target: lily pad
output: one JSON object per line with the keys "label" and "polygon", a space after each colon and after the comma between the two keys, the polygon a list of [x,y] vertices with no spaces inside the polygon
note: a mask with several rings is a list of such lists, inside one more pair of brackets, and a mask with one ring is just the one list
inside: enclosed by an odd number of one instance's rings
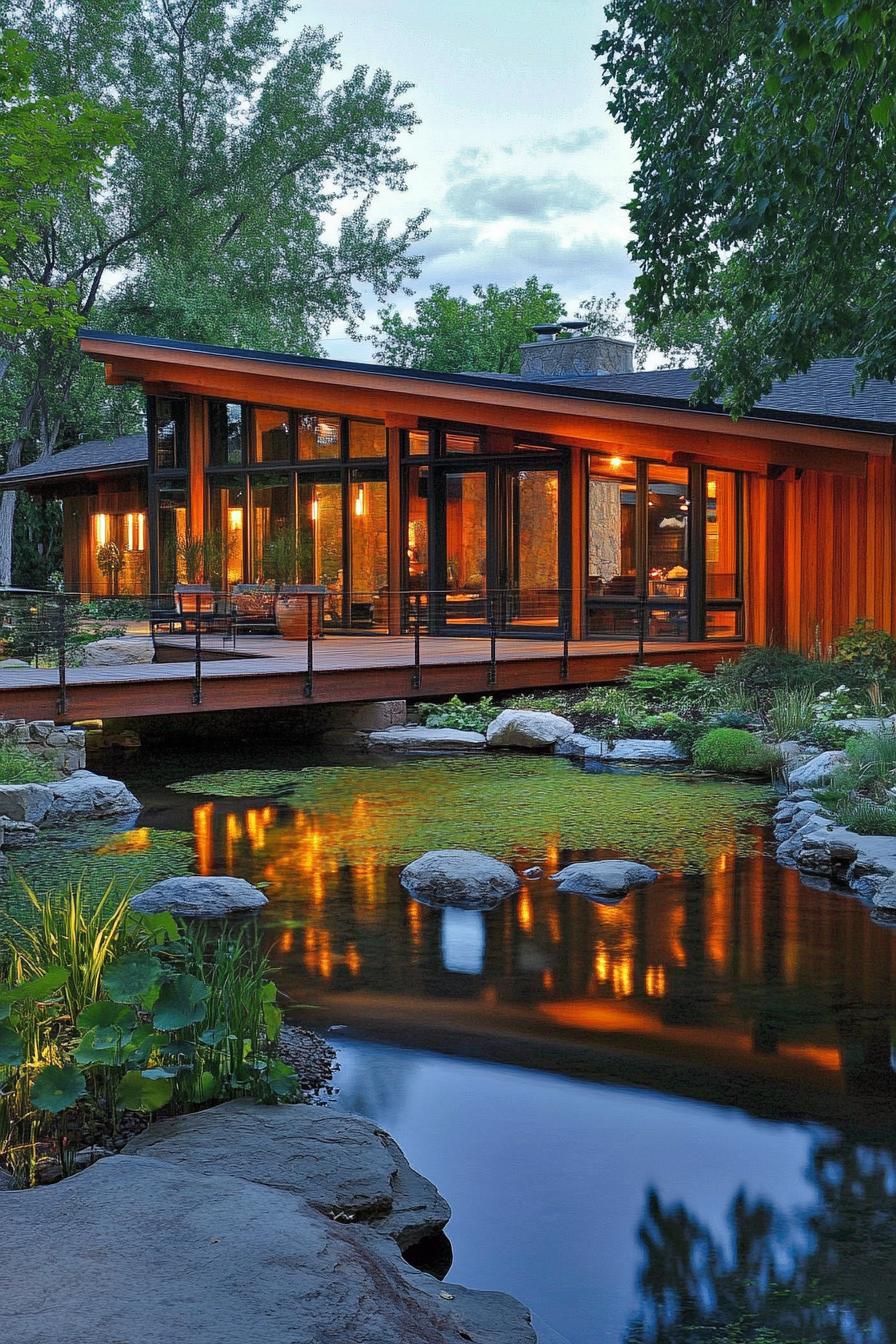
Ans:
{"label": "lily pad", "polygon": [[196,977],[186,973],[177,975],[163,984],[153,1010],[153,1025],[161,1031],[174,1031],[203,1020],[206,1011],[205,1004],[209,994],[209,987]]}
{"label": "lily pad", "polygon": [[147,953],[131,953],[118,958],[108,966],[103,976],[103,986],[114,1002],[131,1004],[141,1002],[160,981],[162,968],[157,958]]}
{"label": "lily pad", "polygon": [[147,1076],[147,1074],[136,1070],[130,1070],[123,1075],[118,1090],[118,1099],[121,1105],[129,1110],[144,1112],[152,1112],[163,1106],[170,1100],[173,1089],[172,1080],[167,1077]]}
{"label": "lily pad", "polygon": [[31,1103],[38,1109],[56,1114],[71,1107],[86,1094],[86,1084],[83,1074],[73,1063],[63,1067],[52,1065],[46,1066],[38,1072],[33,1081],[30,1089]]}
{"label": "lily pad", "polygon": [[16,1067],[24,1062],[24,1044],[18,1033],[5,1026],[0,1026],[0,1066],[7,1067]]}

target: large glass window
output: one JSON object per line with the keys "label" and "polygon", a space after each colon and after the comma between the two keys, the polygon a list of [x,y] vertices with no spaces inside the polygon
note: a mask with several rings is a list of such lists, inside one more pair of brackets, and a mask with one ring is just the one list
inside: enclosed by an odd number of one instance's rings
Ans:
{"label": "large glass window", "polygon": [[253,580],[287,584],[297,582],[299,565],[293,509],[293,476],[287,473],[261,475],[250,479],[250,501],[252,560]]}
{"label": "large glass window", "polygon": [[431,473],[428,467],[413,466],[407,473],[406,519],[407,523],[406,554],[407,587],[411,590],[426,590],[429,586],[429,522],[428,515],[431,486]]}
{"label": "large glass window", "polygon": [[324,603],[325,619],[329,624],[339,625],[343,624],[343,489],[341,472],[332,472],[299,477],[299,525],[298,530],[301,561],[301,580],[325,586],[327,595]]}
{"label": "large glass window", "polygon": [[212,562],[218,573],[208,576],[216,587],[242,582],[244,578],[244,548],[246,528],[246,489],[244,476],[215,476],[211,477],[209,494],[210,520],[214,540],[217,544],[210,548]]}
{"label": "large glass window", "polygon": [[381,458],[386,456],[386,430],[384,424],[358,420],[349,420],[349,458]]}
{"label": "large glass window", "polygon": [[157,488],[157,515],[159,583],[162,594],[170,593],[177,582],[185,581],[186,576],[186,565],[183,550],[187,538],[188,522],[186,485],[174,483],[161,483]]}
{"label": "large glass window", "polygon": [[209,404],[209,418],[210,460],[213,465],[226,465],[233,466],[242,465],[244,458],[243,408],[239,403],[221,402],[216,401]]}
{"label": "large glass window", "polygon": [[510,624],[557,626],[561,612],[559,581],[559,472],[556,468],[510,468],[508,476],[510,498],[508,528],[511,587],[507,619]]}
{"label": "large glass window", "polygon": [[690,525],[689,470],[650,463],[648,467],[646,532],[647,548],[647,596],[659,604],[649,609],[647,632],[653,638],[687,638],[689,629],[688,597],[690,578]]}
{"label": "large glass window", "polygon": [[431,451],[431,434],[427,431],[409,431],[407,434],[407,451],[410,456],[428,456]]}
{"label": "large glass window", "polygon": [[590,468],[587,505],[588,515],[587,592],[589,597],[634,597],[637,589],[637,478],[635,460],[613,457],[592,457]]}
{"label": "large glass window", "polygon": [[339,417],[318,415],[309,413],[300,415],[299,424],[299,460],[304,461],[338,459],[341,455],[341,422]]}
{"label": "large glass window", "polygon": [[705,635],[707,639],[738,638],[742,636],[742,578],[740,504],[741,478],[736,472],[708,468],[705,475],[705,594],[706,598]]}
{"label": "large glass window", "polygon": [[291,459],[289,411],[258,408],[253,412],[253,447],[252,460],[257,463],[274,462],[287,462]]}
{"label": "large glass window", "polygon": [[357,469],[352,471],[350,485],[351,626],[363,628],[385,628],[388,619],[388,530],[386,473],[375,469]]}
{"label": "large glass window", "polygon": [[183,469],[186,465],[187,455],[186,403],[183,399],[157,397],[154,404],[153,427],[154,436],[153,451],[154,470],[159,472]]}
{"label": "large glass window", "polygon": [[478,452],[480,448],[480,439],[478,435],[474,434],[447,432],[444,437],[444,450],[447,455],[470,454]]}
{"label": "large glass window", "polygon": [[486,605],[488,540],[488,480],[486,471],[446,472],[445,479],[445,567],[446,589],[444,619],[447,624],[482,623],[487,619]]}

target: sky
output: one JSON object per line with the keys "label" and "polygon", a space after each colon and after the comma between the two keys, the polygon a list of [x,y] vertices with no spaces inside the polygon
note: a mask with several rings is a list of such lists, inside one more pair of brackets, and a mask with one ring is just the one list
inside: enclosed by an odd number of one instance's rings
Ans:
{"label": "sky", "polygon": [[[425,260],[414,292],[424,295],[435,282],[469,294],[473,283],[512,285],[533,274],[557,288],[572,309],[588,295],[629,294],[634,271],[624,248],[629,234],[624,209],[633,158],[626,136],[611,120],[592,47],[603,25],[603,7],[594,0],[305,0],[285,33],[320,24],[328,34],[341,33],[344,73],[359,64],[385,68],[394,78],[415,85],[410,97],[421,122],[403,147],[413,164],[405,193],[383,193],[374,204],[373,215],[401,221],[426,207],[430,234],[420,248]],[[353,341],[335,326],[325,343],[329,356],[370,359],[370,344]],[[400,308],[410,312],[414,298],[397,297]]]}

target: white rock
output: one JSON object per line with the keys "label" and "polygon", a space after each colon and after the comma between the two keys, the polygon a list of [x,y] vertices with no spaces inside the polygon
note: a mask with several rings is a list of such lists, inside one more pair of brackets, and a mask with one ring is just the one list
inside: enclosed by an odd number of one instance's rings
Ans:
{"label": "white rock", "polygon": [[570,737],[574,732],[574,726],[569,720],[554,714],[535,711],[507,709],[501,712],[488,726],[486,733],[487,744],[492,748],[511,747],[533,750],[542,750],[554,747],[558,742]]}
{"label": "white rock", "polygon": [[368,734],[368,742],[371,749],[381,749],[411,752],[436,752],[481,751],[486,747],[486,738],[482,733],[445,728],[434,728],[421,725],[395,726]]}
{"label": "white rock", "polygon": [[896,912],[896,876],[890,876],[883,881],[881,885],[877,887],[872,896],[874,907]]}
{"label": "white rock", "polygon": [[405,867],[400,876],[401,885],[417,900],[430,906],[485,910],[492,909],[508,896],[518,891],[520,884],[515,872],[507,865],[483,853],[461,849],[446,849],[428,852]]}
{"label": "white rock", "polygon": [[83,666],[105,666],[143,664],[152,663],[154,656],[153,642],[150,638],[141,636],[124,636],[105,638],[83,646],[81,652]]}
{"label": "white rock", "polygon": [[838,750],[823,751],[789,773],[788,786],[790,790],[820,786],[828,782],[835,769],[847,760],[846,752]]}
{"label": "white rock", "polygon": [[[72,820],[98,819],[108,817],[136,814],[140,809],[140,803],[122,782],[84,770],[78,770],[68,777],[47,786],[51,796],[50,807],[44,818],[45,824],[55,824]],[[0,798],[0,813],[4,810],[3,798]]]}
{"label": "white rock", "polygon": [[644,886],[655,882],[659,875],[658,871],[646,865],[628,860],[603,860],[575,863],[567,866],[551,877],[556,882],[558,891],[578,894],[597,900],[622,897],[633,888]]}
{"label": "white rock", "polygon": [[620,739],[611,747],[600,754],[603,759],[612,762],[632,762],[677,763],[687,759],[686,754],[670,741],[665,739]]}
{"label": "white rock", "polygon": [[235,913],[259,908],[267,904],[267,898],[263,892],[243,879],[225,876],[199,876],[187,875],[165,879],[131,898],[131,908],[141,913],[155,913],[166,911],[179,916],[194,918],[220,918]]}
{"label": "white rock", "polygon": [[53,794],[48,786],[36,784],[0,784],[0,813],[14,821],[40,825],[47,815],[53,802]]}

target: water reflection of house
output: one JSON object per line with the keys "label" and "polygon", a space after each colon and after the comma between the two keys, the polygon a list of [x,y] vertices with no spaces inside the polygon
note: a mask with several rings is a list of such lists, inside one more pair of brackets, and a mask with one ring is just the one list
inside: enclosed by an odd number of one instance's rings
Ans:
{"label": "water reflection of house", "polygon": [[[896,939],[871,921],[861,903],[803,887],[796,872],[779,868],[763,857],[721,853],[702,876],[675,874],[611,907],[559,895],[549,880],[526,884],[520,894],[488,914],[433,910],[406,898],[397,885],[397,870],[381,867],[373,853],[350,865],[327,842],[332,830],[322,816],[272,807],[247,808],[223,802],[205,804],[194,810],[198,870],[236,872],[268,883],[272,953],[284,985],[298,1002],[339,1004],[339,1018],[371,1028],[378,1023],[410,1022],[436,1039],[446,1030],[501,1035],[505,1043],[540,1038],[600,1055],[651,1060],[643,1081],[658,1058],[685,1091],[699,1083],[698,1070],[731,1071],[731,1101],[742,1087],[786,1107],[786,1088],[795,1081],[827,1095],[891,1095],[894,1076],[890,1065],[890,1023],[896,1008]],[[547,870],[579,855],[555,853]]]}

